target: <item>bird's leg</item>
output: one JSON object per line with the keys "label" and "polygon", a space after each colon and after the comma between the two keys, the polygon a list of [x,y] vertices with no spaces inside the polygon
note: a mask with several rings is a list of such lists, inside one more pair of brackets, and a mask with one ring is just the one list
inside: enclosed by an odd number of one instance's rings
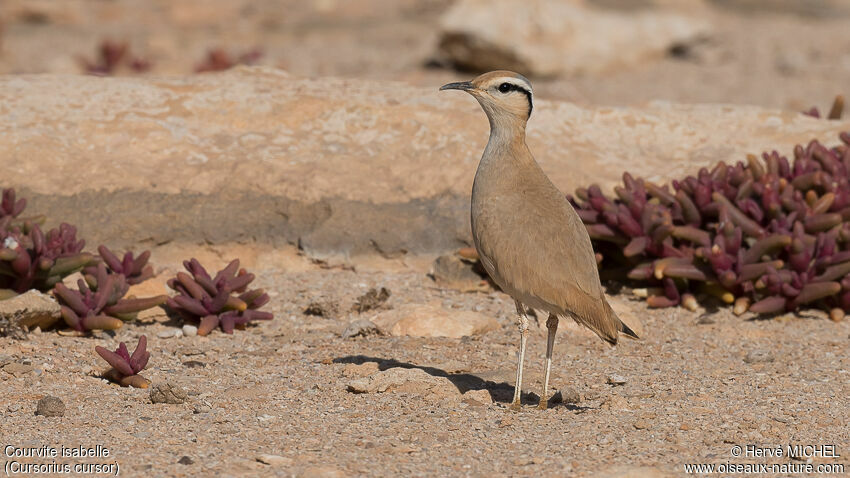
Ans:
{"label": "bird's leg", "polygon": [[548,331],[546,355],[546,360],[544,377],[543,390],[538,407],[539,409],[544,410],[548,407],[548,383],[550,375],[550,371],[555,337],[559,321],[558,317],[555,315],[550,313],[546,324]]}
{"label": "bird's leg", "polygon": [[514,410],[519,410],[521,407],[521,391],[523,364],[526,346],[528,331],[528,319],[526,315],[525,309],[519,301],[515,301],[518,314],[518,327],[521,335],[520,348],[518,358],[515,391],[511,407]]}

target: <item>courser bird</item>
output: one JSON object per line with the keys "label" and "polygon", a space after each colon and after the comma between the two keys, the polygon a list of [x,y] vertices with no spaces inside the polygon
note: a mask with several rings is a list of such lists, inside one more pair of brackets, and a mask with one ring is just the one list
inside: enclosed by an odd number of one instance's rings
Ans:
{"label": "courser bird", "polygon": [[528,331],[527,306],[548,313],[547,328],[548,332],[543,389],[539,404],[540,409],[547,408],[549,379],[554,341],[560,317],[569,317],[591,330],[608,343],[616,345],[620,333],[632,338],[639,337],[619,319],[606,300],[600,281],[590,238],[580,218],[566,198],[548,178],[535,160],[526,144],[526,125],[533,108],[531,83],[524,76],[510,71],[494,71],[480,76],[471,81],[445,84],[440,90],[462,90],[472,95],[486,112],[490,125],[490,136],[476,172],[472,189],[471,218],[473,240],[483,266],[493,281],[515,300],[520,338],[515,389],[511,409],[520,409],[523,367]]}

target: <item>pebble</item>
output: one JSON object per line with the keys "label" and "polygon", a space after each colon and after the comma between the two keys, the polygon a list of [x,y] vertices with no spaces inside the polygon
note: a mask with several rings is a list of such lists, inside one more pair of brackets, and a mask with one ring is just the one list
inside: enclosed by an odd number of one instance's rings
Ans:
{"label": "pebble", "polygon": [[150,399],[152,403],[183,404],[188,396],[184,389],[178,385],[171,382],[162,382],[153,384],[150,390]]}
{"label": "pebble", "polygon": [[33,365],[14,362],[13,363],[9,363],[4,366],[3,369],[6,372],[17,377],[27,374],[33,371],[34,369]]}
{"label": "pebble", "polygon": [[303,311],[305,315],[317,316],[327,318],[333,319],[338,317],[339,310],[339,306],[334,300],[328,299],[322,299],[311,302]]}
{"label": "pebble", "polygon": [[614,386],[619,386],[623,385],[627,382],[626,378],[620,375],[616,374],[612,374],[607,377],[607,383]]}
{"label": "pebble", "polygon": [[182,456],[178,461],[179,464],[188,465],[190,465],[194,463],[194,459],[193,461],[189,456]]}
{"label": "pebble", "polygon": [[178,353],[185,356],[204,355],[208,351],[198,346],[186,346],[178,350]]}
{"label": "pebble", "polygon": [[7,411],[12,412],[17,412],[19,409],[20,411],[21,405],[18,403],[12,403],[14,404],[10,404],[7,408]]}
{"label": "pebble", "polygon": [[370,375],[379,371],[379,366],[377,362],[365,362],[361,364],[346,364],[342,371],[342,376],[350,378],[353,377],[364,377]]}
{"label": "pebble", "polygon": [[342,338],[351,338],[361,336],[379,335],[380,333],[379,329],[374,323],[367,319],[357,319],[348,324],[344,331],[341,333]]}
{"label": "pebble", "polygon": [[648,422],[644,419],[639,419],[632,423],[634,428],[639,430],[648,429],[650,426]]}
{"label": "pebble", "polygon": [[49,417],[60,417],[64,415],[65,411],[65,404],[60,398],[52,396],[46,396],[38,401],[36,411],[36,415],[39,415]]}
{"label": "pebble", "polygon": [[552,403],[576,404],[581,401],[580,395],[577,390],[571,387],[566,387],[559,390],[553,395],[552,399]]}
{"label": "pebble", "polygon": [[176,329],[168,329],[157,333],[158,338],[166,339],[174,337],[179,337],[183,335],[183,330],[174,328]]}
{"label": "pebble", "polygon": [[764,350],[752,350],[743,358],[744,362],[750,364],[756,363],[760,363],[773,362],[775,359],[771,352]]}
{"label": "pebble", "polygon": [[212,411],[212,409],[209,405],[203,404],[196,404],[193,408],[193,413],[196,414],[203,414],[208,413]]}
{"label": "pebble", "polygon": [[432,390],[457,391],[453,384],[446,378],[431,375],[421,369],[395,367],[387,370],[378,372],[367,377],[350,381],[347,386],[348,391],[355,393],[380,393],[402,388],[407,392]]}
{"label": "pebble", "polygon": [[198,329],[195,325],[185,324],[187,325],[183,325],[182,330],[183,335],[187,337],[192,337],[197,335],[197,331]]}
{"label": "pebble", "polygon": [[293,461],[291,458],[285,457],[279,455],[267,454],[260,454],[255,457],[258,462],[273,466],[288,466],[292,465]]}
{"label": "pebble", "polygon": [[381,286],[380,290],[372,288],[363,295],[357,298],[353,307],[352,306],[352,311],[361,314],[367,311],[381,307],[387,300],[391,294],[389,290]]}

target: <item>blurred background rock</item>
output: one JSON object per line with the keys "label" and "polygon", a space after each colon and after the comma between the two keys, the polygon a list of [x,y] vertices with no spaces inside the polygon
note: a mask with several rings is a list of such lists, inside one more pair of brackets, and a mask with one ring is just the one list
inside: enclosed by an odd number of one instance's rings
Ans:
{"label": "blurred background rock", "polygon": [[681,102],[729,102],[800,110],[816,104],[824,108],[850,85],[850,0],[313,0],[146,0],[4,0],[0,5],[0,73],[86,73],[124,75],[180,74],[225,69],[237,64],[261,64],[279,67],[298,76],[334,76],[397,80],[416,85],[432,85],[499,66],[519,69],[533,78],[539,97],[572,101],[580,104],[629,105],[659,99]]}

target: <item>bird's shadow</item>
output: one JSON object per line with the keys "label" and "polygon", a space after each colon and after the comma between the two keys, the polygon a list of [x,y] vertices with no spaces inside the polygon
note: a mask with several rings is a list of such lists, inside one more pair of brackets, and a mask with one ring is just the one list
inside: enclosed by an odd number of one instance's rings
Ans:
{"label": "bird's shadow", "polygon": [[[514,392],[514,386],[504,381],[498,382],[487,380],[472,373],[449,373],[442,369],[434,367],[417,365],[392,359],[373,357],[362,355],[351,355],[347,356],[334,358],[332,363],[351,364],[361,364],[369,362],[377,363],[380,371],[398,367],[405,368],[417,368],[433,376],[447,378],[458,390],[462,394],[472,390],[487,390],[493,402],[505,404],[511,403]],[[540,398],[536,394],[530,392],[521,394],[521,402],[525,405],[538,405]],[[572,411],[583,412],[589,408],[572,404],[557,403],[550,399],[548,405],[549,407],[560,406]]]}

